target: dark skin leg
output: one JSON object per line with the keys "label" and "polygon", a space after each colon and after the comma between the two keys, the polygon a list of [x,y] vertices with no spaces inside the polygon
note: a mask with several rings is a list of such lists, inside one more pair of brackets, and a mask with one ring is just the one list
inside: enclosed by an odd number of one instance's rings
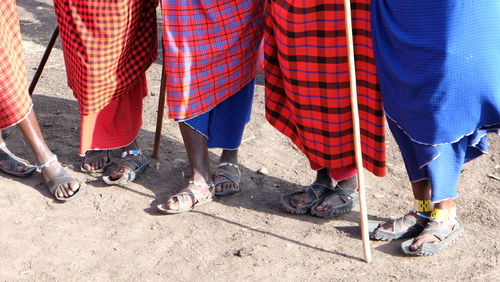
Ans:
{"label": "dark skin leg", "polygon": [[[332,183],[332,182],[329,169],[324,168],[319,170],[318,169],[316,179],[313,183],[317,183],[322,184],[331,187]],[[301,193],[294,196],[290,199],[291,204],[297,208],[307,205],[311,203],[311,200],[307,194],[308,193]]]}
{"label": "dark skin leg", "polygon": [[[202,185],[208,185],[210,182],[210,175],[207,139],[201,134],[184,123],[182,121],[179,125],[180,129],[186,149],[191,170],[191,180]],[[177,199],[173,198],[169,198],[166,202],[166,209],[179,210],[179,205]],[[199,191],[208,196],[210,192],[208,188],[201,187],[194,184],[188,184],[186,188]],[[193,205],[197,200],[191,197],[190,196],[187,205]]]}
{"label": "dark skin leg", "polygon": [[[320,212],[329,210],[336,206],[344,204],[344,202],[339,196],[334,194],[330,194],[325,197],[322,201],[315,209],[315,210]],[[357,190],[357,182],[356,176],[352,177],[338,182],[338,185],[346,189]]]}
{"label": "dark skin leg", "polygon": [[[109,161],[106,150],[97,150],[95,151],[87,151],[86,154],[85,161],[83,165],[83,168],[87,170],[98,170],[100,169]],[[93,160],[89,161],[87,161],[91,159]]]}
{"label": "dark skin leg", "polygon": [[[227,163],[238,164],[238,150],[223,150],[223,151],[220,158],[219,163]],[[215,187],[215,191],[220,192],[231,189],[235,189],[236,187],[235,183],[233,182],[227,182],[220,184]],[[224,170],[233,175],[238,175],[238,171],[237,168],[230,166],[222,166],[217,169],[219,169]],[[218,176],[220,177],[215,177],[214,182],[216,182],[221,179],[227,179],[223,177]]]}
{"label": "dark skin leg", "polygon": [[[48,147],[43,137],[36,118],[34,111],[31,111],[29,115],[19,124],[19,126],[25,138],[30,145],[34,153],[37,163],[43,164],[52,158],[53,154]],[[53,161],[46,167],[41,170],[46,183],[58,175],[62,167],[58,161]],[[79,188],[79,183],[75,180],[74,182],[62,184],[57,192],[59,197],[71,197]]]}
{"label": "dark skin leg", "polygon": [[[440,240],[434,236],[430,235],[421,235],[417,237],[416,237],[413,242],[409,247],[411,251],[415,251],[424,243],[432,243],[437,242]],[[448,199],[434,204],[434,209],[439,209],[448,210],[452,208],[455,204],[454,200],[452,199]],[[428,225],[429,224],[436,228],[447,229],[451,230],[454,226],[444,222],[439,222],[429,221]]]}
{"label": "dark skin leg", "polygon": [[[18,164],[16,168],[16,172],[20,172],[18,173],[24,172],[29,169],[28,168],[28,167],[24,165]],[[1,167],[7,170],[10,170],[10,162],[8,161],[0,161],[0,167]],[[0,150],[6,152],[6,153],[10,153],[10,151],[6,146],[2,146],[1,148],[0,146]],[[0,143],[1,145],[4,141],[3,137],[1,135],[2,132],[0,130]]]}
{"label": "dark skin leg", "polygon": [[[428,180],[421,180],[423,181],[415,182],[411,183],[412,188],[414,197],[414,199],[421,200],[431,200],[431,188],[430,184]],[[405,217],[411,220],[415,221],[424,226],[427,224],[428,220],[417,215],[411,212],[407,214],[406,213]],[[390,231],[394,231],[392,222],[383,222],[379,227],[379,229]],[[423,215],[430,216],[430,212],[425,212]],[[407,229],[411,226],[406,226]],[[406,231],[405,229],[400,231]]]}

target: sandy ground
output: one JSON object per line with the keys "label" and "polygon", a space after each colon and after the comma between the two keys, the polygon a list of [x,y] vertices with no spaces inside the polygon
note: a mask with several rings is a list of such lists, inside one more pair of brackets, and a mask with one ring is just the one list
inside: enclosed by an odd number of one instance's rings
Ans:
{"label": "sandy ground", "polygon": [[[124,187],[107,187],[98,177],[78,173],[79,116],[76,102],[67,86],[62,54],[59,43],[54,50],[34,95],[35,108],[45,136],[50,146],[68,168],[87,185],[87,194],[77,202],[57,204],[48,193],[39,174],[27,179],[0,177],[2,192],[0,202],[0,281],[134,281],[253,280],[388,281],[452,281],[457,280],[498,281],[500,249],[498,237],[500,181],[489,178],[487,174],[500,175],[500,138],[496,135],[490,138],[490,153],[466,165],[459,187],[460,196],[458,203],[460,220],[466,229],[465,235],[453,247],[434,257],[414,258],[402,256],[399,248],[400,242],[372,242],[374,261],[369,265],[362,261],[358,208],[348,215],[326,220],[307,215],[295,216],[284,213],[279,201],[280,195],[299,189],[313,180],[314,173],[308,169],[307,161],[291,142],[271,127],[264,118],[263,93],[263,77],[259,76],[251,123],[247,127],[240,155],[243,178],[243,192],[235,196],[220,199],[193,212],[174,216],[159,216],[154,207],[185,184],[189,171],[184,149],[176,123],[164,121],[161,156],[137,182]],[[367,175],[367,204],[370,219],[384,219],[404,214],[411,207],[411,194],[400,155],[392,138],[388,136],[388,175],[384,179]],[[55,24],[51,1],[18,0],[30,79],[40,59]],[[161,66],[158,61],[147,71],[151,95],[145,99],[144,124],[140,133],[140,143],[147,154],[152,152]],[[9,129],[6,141],[14,152],[33,161],[29,148],[17,129]],[[210,153],[212,165],[216,165],[219,151],[215,150]],[[266,175],[256,173],[263,166],[270,172]]]}

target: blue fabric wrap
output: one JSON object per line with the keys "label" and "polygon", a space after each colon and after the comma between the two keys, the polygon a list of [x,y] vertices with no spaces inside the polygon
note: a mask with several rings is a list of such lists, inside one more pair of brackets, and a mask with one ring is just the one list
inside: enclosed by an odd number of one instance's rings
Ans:
{"label": "blue fabric wrap", "polygon": [[432,146],[413,142],[405,132],[392,120],[388,119],[389,126],[394,137],[400,148],[409,178],[412,183],[426,179],[430,181],[432,189],[432,202],[439,202],[448,199],[453,199],[457,197],[457,185],[464,162],[465,163],[487,152],[487,130],[478,130],[473,134],[463,137],[457,142]]}
{"label": "blue fabric wrap", "polygon": [[478,129],[487,125],[498,128],[500,121],[500,1],[496,0],[466,1],[462,0],[421,0],[417,1],[401,0],[372,0],[372,28],[376,62],[386,112],[414,141],[427,144],[438,144],[456,142],[466,135],[473,134]]}
{"label": "blue fabric wrap", "polygon": [[203,135],[208,139],[208,148],[221,148],[231,150],[235,150],[240,146],[245,126],[250,120],[253,98],[254,94],[255,78],[252,81],[239,91],[219,104],[211,110],[188,120],[182,120],[188,125]]}

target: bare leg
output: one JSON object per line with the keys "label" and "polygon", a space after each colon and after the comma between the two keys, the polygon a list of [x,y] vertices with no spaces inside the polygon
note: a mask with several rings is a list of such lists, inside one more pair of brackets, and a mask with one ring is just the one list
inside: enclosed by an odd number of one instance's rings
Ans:
{"label": "bare leg", "polygon": [[[315,183],[322,184],[331,188],[332,182],[329,169],[324,168],[317,170],[317,175],[315,181],[312,183]],[[310,199],[307,193],[305,192],[296,195],[292,197],[290,201],[292,205],[296,207],[297,208],[310,204],[313,199]]]}
{"label": "bare leg", "polygon": [[[31,146],[36,159],[37,163],[42,164],[47,162],[53,155],[53,154],[46,144],[39,127],[34,111],[32,110],[28,116],[19,124],[19,126],[25,138]],[[62,167],[58,161],[54,161],[49,165],[42,169],[42,173],[46,182],[47,182],[57,177]],[[57,192],[59,197],[71,197],[80,187],[79,183],[75,180],[74,182],[62,184]]]}
{"label": "bare leg", "polygon": [[[180,129],[186,149],[191,170],[191,180],[202,185],[208,185],[210,182],[210,175],[207,140],[204,136],[181,121],[179,124]],[[177,210],[179,207],[177,200],[174,198],[169,198],[166,202],[166,209]],[[198,190],[205,195],[207,195],[211,192],[207,189],[193,184],[189,184],[186,188],[194,190]],[[195,204],[195,199],[191,197],[191,205]]]}

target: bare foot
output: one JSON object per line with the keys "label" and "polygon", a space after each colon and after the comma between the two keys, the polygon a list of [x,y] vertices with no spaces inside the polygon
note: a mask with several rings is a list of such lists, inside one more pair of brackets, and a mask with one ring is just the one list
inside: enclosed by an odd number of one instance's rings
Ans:
{"label": "bare foot", "polygon": [[[290,203],[296,208],[300,208],[307,205],[311,204],[311,202],[316,199],[311,199],[307,192],[303,192],[305,193],[300,193],[295,195],[290,199]],[[324,168],[317,171],[317,176],[315,181],[313,182],[316,183],[321,184],[330,187],[332,186],[332,181],[330,176],[330,172],[328,169]],[[323,195],[317,195],[321,197]]]}
{"label": "bare foot", "polygon": [[241,179],[241,173],[237,165],[233,163],[224,162],[219,165],[216,173],[214,179],[214,183],[216,183],[215,188],[215,192],[219,193],[230,190],[239,190],[239,183]]}
{"label": "bare foot", "polygon": [[[178,211],[186,210],[191,208],[198,202],[192,195],[183,194],[175,198],[174,196],[167,198],[165,203],[165,207],[167,210]],[[187,189],[197,191],[203,194],[207,198],[211,193],[209,185],[205,183],[195,183],[190,180],[190,184],[185,188],[183,190]],[[184,198],[179,203],[178,197]]]}
{"label": "bare foot", "polygon": [[[131,165],[134,169],[138,168],[137,163],[129,161],[133,159],[141,163],[143,163],[147,161],[146,157],[142,153],[136,141],[128,146],[122,148],[123,153],[120,162],[125,162]],[[113,181],[115,181],[123,177],[123,176],[132,172],[131,168],[130,168],[124,164],[122,165],[119,164],[118,168],[110,173],[109,178]],[[138,154],[132,154],[129,152],[138,152]],[[127,155],[123,156],[124,152]]]}
{"label": "bare foot", "polygon": [[[429,220],[420,216],[419,216],[414,212],[413,211],[408,213],[403,217],[418,223],[419,225],[424,226],[429,222]],[[393,221],[385,221],[387,222],[380,223],[377,229],[383,230],[385,231],[396,232],[396,230],[394,230]],[[403,232],[408,231],[411,226],[403,222],[401,230],[398,230],[398,232]],[[427,215],[425,216],[430,216],[430,212],[422,212],[422,214]]]}
{"label": "bare foot", "polygon": [[102,169],[106,164],[110,162],[110,160],[108,156],[108,150],[93,150],[91,151],[87,151],[84,158],[82,167],[86,170],[91,171],[97,171]]}
{"label": "bare foot", "polygon": [[[68,198],[74,195],[80,188],[79,182],[75,179],[73,182],[61,184],[56,191],[56,196],[59,198]],[[46,183],[54,179],[59,176],[63,168],[57,160],[54,160],[47,166],[41,169],[42,174]]]}
{"label": "bare foot", "polygon": [[[440,239],[433,235],[429,234],[422,234],[415,238],[409,248],[412,251],[417,251],[423,243],[435,243],[440,241]],[[454,225],[450,224],[446,222],[441,222],[429,221],[427,226],[441,229],[445,229],[452,230],[454,226]]]}
{"label": "bare foot", "polygon": [[[340,195],[336,194],[328,194],[322,201],[315,209],[316,211],[320,212],[324,212],[329,210],[337,206],[345,204],[344,200],[341,199]],[[345,189],[357,190],[357,180],[356,176],[352,177],[338,182],[337,185]]]}

